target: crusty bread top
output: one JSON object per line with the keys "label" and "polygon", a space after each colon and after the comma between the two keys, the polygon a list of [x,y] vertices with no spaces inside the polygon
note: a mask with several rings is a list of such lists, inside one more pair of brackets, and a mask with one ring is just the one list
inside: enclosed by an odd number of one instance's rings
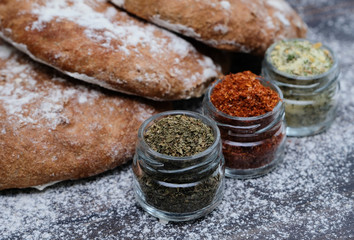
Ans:
{"label": "crusty bread top", "polygon": [[142,18],[152,22],[158,25],[201,41],[211,46],[221,49],[234,51],[238,51],[262,55],[271,44],[279,39],[290,38],[300,38],[305,37],[307,28],[297,13],[283,0],[180,0],[176,1],[164,0],[111,0],[116,5]]}
{"label": "crusty bread top", "polygon": [[132,158],[137,138],[137,131],[142,121],[158,112],[156,108],[135,98],[123,96],[120,94],[108,91],[103,92],[98,87],[93,88],[78,81],[74,82],[64,75],[50,68],[37,64],[24,55],[0,41],[0,189],[29,187],[55,181],[80,178],[94,175],[124,163]]}
{"label": "crusty bread top", "polygon": [[20,1],[6,0],[0,2],[0,36],[7,41],[36,60],[51,66],[75,78],[100,85],[107,88],[126,93],[145,97],[157,100],[173,100],[201,96],[208,84],[219,75],[219,71],[211,59],[202,55],[189,43],[183,39],[165,30],[159,28],[151,24],[140,21],[119,10],[105,0],[32,0]]}

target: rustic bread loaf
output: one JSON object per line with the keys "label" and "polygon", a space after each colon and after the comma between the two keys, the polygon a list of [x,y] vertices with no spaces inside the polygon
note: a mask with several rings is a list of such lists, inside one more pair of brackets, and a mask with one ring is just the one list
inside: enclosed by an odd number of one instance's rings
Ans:
{"label": "rustic bread loaf", "polygon": [[196,39],[216,48],[227,50],[244,52],[258,54],[264,54],[265,50],[275,41],[286,38],[298,38],[305,37],[306,33],[306,25],[292,8],[283,0],[180,0],[176,1],[164,0],[110,0],[116,5],[140,17],[156,24],[160,26]]}
{"label": "rustic bread loaf", "polygon": [[174,100],[200,96],[211,81],[219,75],[219,71],[211,59],[198,53],[192,45],[178,36],[151,24],[140,21],[120,10],[104,0],[28,0],[24,1],[0,1],[0,37],[7,41],[36,60],[51,66],[77,79],[97,84],[103,87],[122,92],[157,100]]}
{"label": "rustic bread loaf", "polygon": [[137,131],[141,123],[157,111],[152,105],[130,97],[124,97],[117,93],[106,91],[76,82],[50,68],[35,63],[26,56],[19,53],[11,47],[3,44],[0,39],[0,190],[11,188],[22,188],[44,184],[49,182],[81,178],[97,174],[126,162],[132,158],[137,138]]}

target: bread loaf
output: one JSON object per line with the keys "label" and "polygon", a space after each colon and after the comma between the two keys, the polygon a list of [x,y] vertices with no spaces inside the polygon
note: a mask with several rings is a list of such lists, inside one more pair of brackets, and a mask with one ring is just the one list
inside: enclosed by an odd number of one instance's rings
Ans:
{"label": "bread loaf", "polygon": [[165,28],[185,35],[196,39],[208,45],[225,50],[238,51],[262,55],[269,46],[274,42],[280,39],[289,38],[301,38],[306,36],[306,26],[296,12],[283,0],[180,0],[176,1],[164,0],[110,0],[115,4],[131,13]]}
{"label": "bread loaf", "polygon": [[116,93],[101,91],[98,87],[94,88],[77,81],[75,82],[54,70],[35,63],[0,40],[0,190],[11,188],[22,188],[44,184],[52,182],[86,177],[100,173],[124,163],[132,158],[137,138],[137,130],[143,121],[158,111],[155,107],[138,99],[122,96]]}
{"label": "bread loaf", "polygon": [[157,100],[174,100],[200,96],[211,81],[219,75],[219,70],[211,59],[198,53],[192,45],[178,36],[151,24],[140,21],[120,10],[104,0],[38,0],[14,1],[0,1],[0,37],[7,41],[36,60],[51,66],[72,77],[118,91]]}

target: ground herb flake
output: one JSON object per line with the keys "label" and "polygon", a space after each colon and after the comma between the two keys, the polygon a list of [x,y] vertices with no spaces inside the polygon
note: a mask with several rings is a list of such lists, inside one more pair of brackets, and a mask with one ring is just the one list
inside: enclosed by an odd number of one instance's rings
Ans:
{"label": "ground herb flake", "polygon": [[156,122],[148,129],[144,135],[145,140],[152,149],[162,154],[178,157],[192,156],[205,150],[214,143],[214,136],[211,128],[198,119],[183,115],[170,115],[172,116],[165,117]]}

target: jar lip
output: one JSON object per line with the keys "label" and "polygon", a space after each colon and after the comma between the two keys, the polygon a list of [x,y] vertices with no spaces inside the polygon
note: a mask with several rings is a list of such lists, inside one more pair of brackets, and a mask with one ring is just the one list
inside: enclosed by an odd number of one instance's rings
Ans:
{"label": "jar lip", "polygon": [[254,121],[266,118],[280,111],[283,105],[283,94],[279,87],[265,77],[260,77],[262,78],[256,78],[262,83],[266,83],[274,88],[279,96],[280,99],[276,106],[270,111],[264,114],[256,116],[250,117],[242,117],[232,116],[221,111],[215,107],[210,98],[212,92],[215,86],[223,80],[219,79],[212,84],[208,89],[205,96],[206,103],[210,109],[214,112],[216,112],[223,117],[233,120],[240,121]]}
{"label": "jar lip", "polygon": [[[284,77],[296,80],[305,81],[317,79],[320,79],[328,75],[329,75],[338,69],[338,60],[337,56],[333,50],[327,45],[326,44],[322,44],[321,48],[322,48],[329,51],[333,61],[333,63],[330,69],[323,73],[317,75],[307,76],[300,76],[291,74],[278,70],[272,63],[269,58],[270,54],[274,48],[280,41],[278,41],[274,43],[267,49],[264,57],[264,61],[267,67],[269,67],[271,70]],[[313,44],[313,41],[307,40],[309,39],[299,38],[291,38],[293,39],[280,40],[288,42],[293,41],[307,41]]]}
{"label": "jar lip", "polygon": [[[196,112],[184,110],[170,110],[172,111],[167,111],[156,114],[150,117],[143,122],[138,131],[138,138],[143,146],[145,148],[155,156],[162,159],[166,159],[178,161],[193,160],[198,159],[210,154],[217,146],[219,144],[221,136],[220,137],[220,132],[215,122],[210,118],[206,116]],[[213,143],[208,148],[201,152],[194,155],[182,157],[177,157],[164,154],[158,152],[152,149],[146,142],[144,138],[144,132],[147,126],[152,122],[160,118],[166,117],[172,115],[183,115],[193,117],[202,120],[206,124],[212,128],[215,138]]]}

